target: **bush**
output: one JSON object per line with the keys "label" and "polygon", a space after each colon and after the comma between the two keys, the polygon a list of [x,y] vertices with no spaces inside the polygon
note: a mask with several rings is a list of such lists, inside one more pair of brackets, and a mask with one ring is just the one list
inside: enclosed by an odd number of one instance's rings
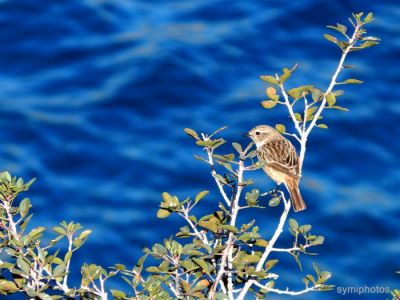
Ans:
{"label": "bush", "polygon": [[[105,284],[107,279],[118,274],[132,288],[130,293],[111,289],[112,297],[120,299],[244,299],[250,294],[261,300],[269,293],[297,295],[315,291],[328,291],[334,286],[327,284],[331,276],[330,272],[322,270],[313,262],[314,272],[303,277],[304,289],[297,291],[275,287],[282,284],[273,269],[279,262],[273,255],[279,251],[291,255],[300,268],[302,255],[311,255],[310,248],[324,244],[324,237],[313,232],[310,224],[299,224],[294,218],[288,219],[289,231],[293,237],[293,244],[287,248],[278,247],[277,242],[286,225],[291,206],[290,200],[282,190],[264,193],[257,189],[247,174],[265,166],[265,162],[256,160],[257,153],[252,143],[243,146],[232,142],[232,152],[224,153],[218,152],[226,141],[218,136],[225,128],[220,129],[209,135],[186,128],[186,132],[204,152],[205,156],[194,156],[208,165],[219,191],[219,209],[204,216],[196,216],[191,212],[208,195],[208,191],[202,191],[193,198],[181,199],[164,191],[157,217],[163,219],[175,214],[182,218],[184,224],[174,236],[143,250],[144,254],[132,269],[119,263],[107,270],[99,266],[84,264],[81,268],[82,281],[80,287],[71,287],[68,281],[73,254],[85,243],[91,232],[72,222],[63,222],[53,229],[55,235],[54,239],[45,244],[42,239],[45,227],[37,227],[26,233],[27,225],[32,217],[30,213],[31,205],[29,198],[20,199],[19,195],[28,190],[33,180],[26,183],[20,178],[13,177],[7,172],[0,173],[1,256],[0,273],[0,294],[22,293],[31,298],[46,299],[76,298],[93,299],[107,299]],[[348,53],[377,45],[380,39],[366,35],[365,25],[373,21],[373,14],[358,13],[351,18],[352,33],[347,33],[347,28],[340,24],[328,27],[339,32],[343,40],[326,34],[325,38],[340,48],[342,54],[327,89],[320,89],[312,85],[304,85],[286,91],[285,84],[297,67],[284,68],[280,74],[260,76],[262,80],[271,85],[266,89],[267,99],[260,104],[268,110],[282,104],[287,109],[293,125],[293,132],[287,131],[285,124],[276,124],[276,130],[299,143],[300,174],[305,157],[308,137],[314,128],[327,128],[326,124],[321,123],[325,110],[348,111],[337,100],[344,92],[335,88],[339,85],[360,84],[361,80],[349,79],[338,82],[338,74],[347,67],[344,63]],[[265,203],[275,209],[283,210],[271,237],[263,237],[254,219],[239,224],[238,217],[243,210],[251,208],[265,209]],[[67,249],[61,250],[57,247],[62,240],[68,244]]]}

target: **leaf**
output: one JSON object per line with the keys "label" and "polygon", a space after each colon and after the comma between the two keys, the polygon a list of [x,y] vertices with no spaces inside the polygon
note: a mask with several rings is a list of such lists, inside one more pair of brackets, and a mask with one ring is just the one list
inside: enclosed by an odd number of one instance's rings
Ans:
{"label": "leaf", "polygon": [[374,20],[374,16],[372,12],[368,13],[366,17],[365,17],[363,21],[365,22],[363,23],[368,23],[373,21]]}
{"label": "leaf", "polygon": [[269,109],[270,109],[276,106],[277,104],[277,102],[273,100],[265,100],[267,101],[262,101],[261,104],[264,108]]}
{"label": "leaf", "polygon": [[325,124],[317,124],[316,126],[319,128],[324,129],[328,129],[328,126]]}
{"label": "leaf", "polygon": [[22,218],[26,216],[28,213],[31,206],[31,204],[29,198],[24,198],[19,205],[19,211]]}
{"label": "leaf", "polygon": [[289,219],[289,224],[291,228],[293,231],[297,231],[297,230],[299,226],[296,220],[292,218]]}
{"label": "leaf", "polygon": [[314,89],[312,93],[312,98],[314,102],[317,102],[322,100],[323,99],[323,95],[324,95],[321,90],[317,89]]}
{"label": "leaf", "polygon": [[22,257],[19,257],[17,260],[17,265],[24,273],[29,274],[30,268],[30,267],[29,263],[25,261]]}
{"label": "leaf", "polygon": [[198,258],[193,258],[193,261],[201,267],[203,272],[208,274],[209,272],[209,267],[207,263],[202,259]]}
{"label": "leaf", "polygon": [[153,273],[159,273],[160,271],[157,267],[151,266],[147,268],[146,267],[146,272]]}
{"label": "leaf", "polygon": [[284,83],[291,75],[293,71],[297,68],[297,64],[295,64],[290,70],[287,68],[282,69],[283,73],[279,78],[280,83]]}
{"label": "leaf", "polygon": [[279,261],[278,259],[272,259],[274,260],[269,260],[265,263],[265,267],[266,271],[268,271],[274,267]]}
{"label": "leaf", "polygon": [[324,243],[324,237],[322,236],[317,236],[316,239],[313,240],[312,244],[315,245],[319,245]]}
{"label": "leaf", "polygon": [[327,27],[331,29],[333,29],[343,34],[344,35],[346,34],[347,28],[346,26],[341,24],[337,23],[337,26],[333,26],[329,25]]}
{"label": "leaf", "polygon": [[263,239],[257,239],[255,243],[255,245],[260,247],[264,247],[264,248],[268,246],[268,241],[267,241]]}
{"label": "leaf", "polygon": [[268,87],[266,90],[266,95],[271,99],[275,101],[278,101],[279,99],[279,95],[276,94],[276,89],[273,87]]}
{"label": "leaf", "polygon": [[322,271],[320,274],[320,279],[318,280],[320,283],[324,283],[329,279],[331,278],[331,273],[327,271]]}
{"label": "leaf", "polygon": [[66,235],[66,231],[61,227],[57,226],[58,227],[53,227],[53,231],[58,234],[63,236]]}
{"label": "leaf", "polygon": [[331,42],[335,43],[336,45],[338,42],[338,40],[334,37],[328,34],[324,34],[324,36],[323,34],[324,38]]}
{"label": "leaf", "polygon": [[275,207],[279,205],[280,201],[280,197],[274,197],[268,201],[270,202],[268,203],[270,207]]}
{"label": "leaf", "polygon": [[19,290],[19,289],[13,281],[3,280],[5,279],[0,279],[0,289],[1,291],[10,292],[14,292]]}
{"label": "leaf", "polygon": [[126,294],[123,292],[119,290],[113,289],[111,289],[112,296],[118,299],[119,298],[126,299]]}
{"label": "leaf", "polygon": [[170,206],[176,207],[175,206],[179,205],[179,201],[177,197],[176,196],[172,196],[168,193],[167,192],[163,192],[162,195],[162,199],[163,197],[164,202]]}
{"label": "leaf", "polygon": [[296,121],[301,122],[302,121],[302,117],[300,113],[296,113],[294,114]]}
{"label": "leaf", "polygon": [[345,84],[362,84],[363,82],[363,81],[356,79],[348,79],[343,82]]}
{"label": "leaf", "polygon": [[194,203],[196,204],[203,198],[210,193],[208,192],[210,191],[204,190],[206,191],[203,191],[197,194],[195,198]]}
{"label": "leaf", "polygon": [[261,78],[260,79],[267,82],[271,84],[273,84],[277,85],[278,83],[277,79],[275,77],[267,75],[263,75],[259,77]]}
{"label": "leaf", "polygon": [[311,107],[307,109],[305,115],[305,119],[308,121],[312,120],[314,116],[314,114],[317,109],[317,107]]}
{"label": "leaf", "polygon": [[57,266],[53,271],[53,276],[56,277],[62,276],[65,272],[65,265],[63,264],[61,264]]}
{"label": "leaf", "polygon": [[210,283],[207,279],[203,279],[199,281],[196,285],[191,291],[191,293],[201,291],[207,288],[210,284]]}
{"label": "leaf", "polygon": [[328,93],[330,94],[326,95],[326,100],[327,102],[329,107],[332,107],[336,102],[336,97],[334,93]]}
{"label": "leaf", "polygon": [[184,128],[184,132],[195,139],[198,140],[200,139],[197,133],[192,129],[188,128]]}
{"label": "leaf", "polygon": [[239,154],[243,152],[242,146],[238,143],[235,142],[233,143],[232,144],[233,147]]}
{"label": "leaf", "polygon": [[163,219],[161,218],[166,218],[172,213],[169,210],[163,209],[162,208],[158,210],[157,213],[157,218]]}
{"label": "leaf", "polygon": [[79,239],[83,239],[82,240],[88,237],[92,232],[91,230],[85,230],[79,235]]}
{"label": "leaf", "polygon": [[330,108],[343,111],[347,111],[345,112],[349,111],[349,109],[339,106],[334,106],[330,107]]}
{"label": "leaf", "polygon": [[285,125],[281,124],[277,124],[276,123],[275,128],[278,132],[282,133],[282,134],[286,132],[286,129]]}
{"label": "leaf", "polygon": [[360,46],[362,48],[366,48],[374,46],[379,44],[379,42],[375,41],[367,41],[363,42]]}
{"label": "leaf", "polygon": [[235,226],[229,225],[220,225],[219,228],[222,229],[235,233],[238,233],[239,231]]}
{"label": "leaf", "polygon": [[209,230],[214,233],[216,233],[218,229],[218,227],[215,223],[208,221],[199,221],[198,225],[201,227],[205,228]]}

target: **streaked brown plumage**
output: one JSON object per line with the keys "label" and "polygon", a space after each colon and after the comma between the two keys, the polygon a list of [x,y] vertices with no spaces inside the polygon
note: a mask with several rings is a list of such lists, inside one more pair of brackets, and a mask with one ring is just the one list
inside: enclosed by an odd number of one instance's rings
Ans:
{"label": "streaked brown plumage", "polygon": [[284,183],[289,192],[293,207],[295,212],[306,209],[306,206],[300,192],[299,187],[300,174],[299,165],[299,159],[295,148],[289,140],[288,140],[272,127],[265,125],[260,125],[251,130],[248,135],[254,142],[256,144],[259,160],[266,162],[266,166],[262,169],[278,184]]}

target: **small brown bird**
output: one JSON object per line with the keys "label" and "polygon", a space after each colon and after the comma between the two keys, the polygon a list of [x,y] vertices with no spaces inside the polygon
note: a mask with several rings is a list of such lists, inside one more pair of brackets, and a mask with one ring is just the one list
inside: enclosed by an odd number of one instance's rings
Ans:
{"label": "small brown bird", "polygon": [[258,159],[266,162],[266,166],[262,169],[278,184],[284,183],[290,195],[294,211],[297,212],[306,209],[306,206],[299,189],[300,172],[299,167],[299,159],[295,148],[290,141],[281,135],[278,131],[271,127],[266,125],[260,125],[250,130],[248,135],[256,145],[258,154]]}

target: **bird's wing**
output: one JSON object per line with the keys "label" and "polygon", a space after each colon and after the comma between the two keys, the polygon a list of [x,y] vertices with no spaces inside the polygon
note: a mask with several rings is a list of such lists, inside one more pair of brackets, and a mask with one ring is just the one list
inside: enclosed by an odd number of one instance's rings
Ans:
{"label": "bird's wing", "polygon": [[283,138],[275,139],[266,142],[259,150],[258,148],[258,154],[260,159],[266,161],[268,167],[272,168],[278,171],[286,174],[291,176],[295,178],[299,178],[299,160],[296,151],[294,147],[289,140]]}

